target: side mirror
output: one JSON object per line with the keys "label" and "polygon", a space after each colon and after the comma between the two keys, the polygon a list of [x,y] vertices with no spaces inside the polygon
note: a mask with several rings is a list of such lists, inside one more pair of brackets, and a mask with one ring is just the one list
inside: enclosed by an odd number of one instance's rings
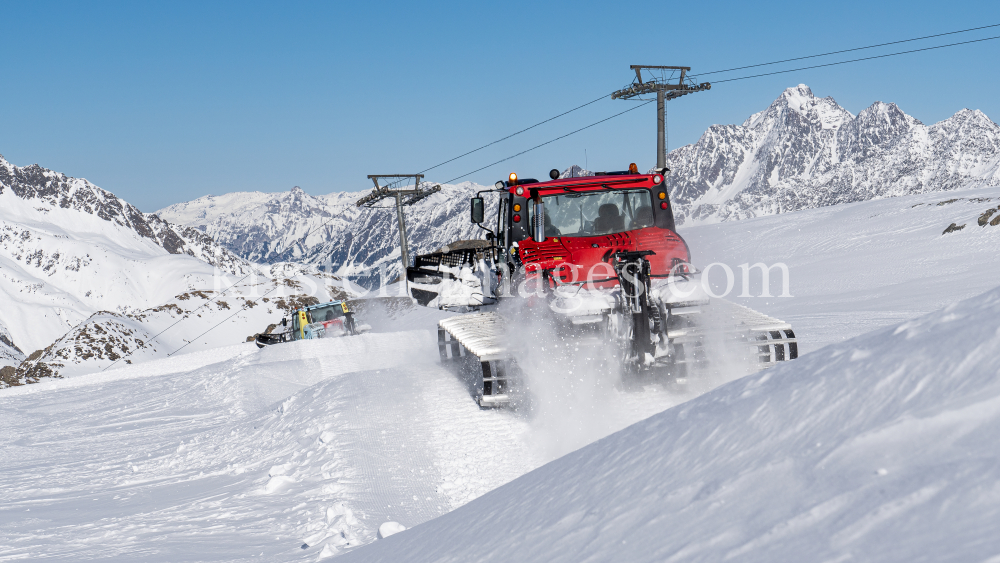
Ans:
{"label": "side mirror", "polygon": [[281,322],[282,326],[287,326],[288,322],[287,323],[287,318],[283,318]]}
{"label": "side mirror", "polygon": [[477,224],[481,224],[484,220],[484,200],[480,197],[471,198],[471,222]]}

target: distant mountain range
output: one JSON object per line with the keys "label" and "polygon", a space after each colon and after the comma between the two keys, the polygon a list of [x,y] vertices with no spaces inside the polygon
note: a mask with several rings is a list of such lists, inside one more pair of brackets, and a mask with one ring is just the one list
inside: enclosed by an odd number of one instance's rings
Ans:
{"label": "distant mountain range", "polygon": [[[733,220],[836,204],[916,193],[1000,184],[1000,128],[981,112],[968,109],[930,127],[905,114],[894,104],[877,102],[855,117],[829,97],[817,98],[805,84],[785,90],[768,108],[752,116],[741,125],[712,125],[695,144],[676,149],[668,155],[668,183],[679,225]],[[353,204],[364,192],[312,196],[297,188],[283,193],[242,192],[201,198],[167,207],[156,213],[168,221],[199,229],[226,248],[248,260],[260,262],[293,261],[315,264],[331,263],[339,275],[353,275],[385,265],[389,276],[399,275],[398,229],[393,209],[359,209]],[[464,183],[445,186],[441,192],[406,209],[411,255],[433,250],[455,240],[483,237],[483,232],[468,221],[468,198],[486,186]],[[562,175],[583,176],[591,173],[572,165]],[[535,175],[544,179],[544,170]]]}
{"label": "distant mountain range", "polygon": [[[377,279],[381,274],[379,268],[385,266],[384,277],[393,278],[400,273],[398,224],[393,200],[385,200],[372,209],[354,205],[367,192],[347,193],[340,192],[322,196],[311,196],[296,186],[289,192],[270,193],[246,192],[204,197],[162,209],[156,214],[174,223],[190,226],[210,236],[222,246],[251,261],[264,262],[292,261],[322,266],[341,276],[356,276]],[[469,198],[487,187],[467,182],[455,185],[444,185],[442,190],[405,209],[410,255],[429,252],[456,240],[482,238],[484,231],[469,221]],[[496,201],[492,200],[486,216],[495,212]]]}

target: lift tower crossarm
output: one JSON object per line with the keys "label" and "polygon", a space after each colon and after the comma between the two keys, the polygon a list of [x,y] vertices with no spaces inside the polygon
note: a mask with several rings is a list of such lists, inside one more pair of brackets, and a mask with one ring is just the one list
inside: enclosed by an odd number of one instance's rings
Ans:
{"label": "lift tower crossarm", "polygon": [[[631,65],[630,69],[636,73],[636,80],[628,86],[612,93],[612,99],[631,99],[647,94],[657,94],[657,168],[666,168],[665,109],[665,102],[690,93],[705,91],[711,89],[711,84],[707,82],[695,84],[686,77],[692,67],[649,65]],[[644,81],[642,75],[643,70],[661,71],[662,77]],[[666,77],[667,74],[674,75],[679,70],[679,75],[674,83],[674,77]]]}
{"label": "lift tower crossarm", "polygon": [[[398,222],[403,270],[405,279],[405,272],[409,265],[407,238],[403,206],[411,205],[441,190],[441,186],[421,187],[422,174],[379,174],[367,176],[374,182],[374,190],[368,195],[358,200],[356,206],[373,207],[375,203],[390,197],[395,197]],[[379,179],[390,179],[403,180],[413,178],[415,182],[412,189],[401,189],[392,183],[383,186],[379,184]]]}

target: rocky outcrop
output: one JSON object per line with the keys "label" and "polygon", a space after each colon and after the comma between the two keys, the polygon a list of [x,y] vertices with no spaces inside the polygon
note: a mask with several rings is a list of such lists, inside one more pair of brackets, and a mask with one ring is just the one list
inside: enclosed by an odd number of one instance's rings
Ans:
{"label": "rocky outcrop", "polygon": [[0,367],[7,367],[19,365],[25,359],[25,355],[20,348],[16,345],[12,336],[3,323],[0,323]]}

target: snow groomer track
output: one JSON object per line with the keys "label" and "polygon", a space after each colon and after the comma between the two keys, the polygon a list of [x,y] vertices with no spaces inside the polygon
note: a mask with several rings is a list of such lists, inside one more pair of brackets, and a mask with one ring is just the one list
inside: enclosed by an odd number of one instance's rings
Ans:
{"label": "snow groomer track", "polygon": [[735,339],[744,340],[748,345],[758,347],[757,356],[762,368],[772,366],[776,362],[796,359],[798,355],[797,340],[790,324],[747,307],[722,299],[712,299],[709,305],[697,308],[689,314],[699,316],[696,327],[672,330],[668,332],[669,339],[676,344],[697,343],[706,337],[707,333],[717,331],[718,335]]}
{"label": "snow groomer track", "polygon": [[[694,326],[669,330],[668,337],[675,346],[700,347],[707,338],[717,338],[741,342],[756,349],[756,357],[761,369],[798,357],[797,340],[790,324],[741,305],[722,299],[712,299],[708,305],[687,310],[684,314],[691,317]],[[510,402],[505,390],[510,358],[504,320],[496,311],[490,311],[456,316],[438,321],[438,340],[439,354],[442,361],[472,356],[481,364],[483,380],[482,391],[478,399],[481,406],[503,406]]]}
{"label": "snow groomer track", "polygon": [[497,312],[482,312],[462,315],[440,320],[438,324],[438,340],[439,352],[442,362],[467,356],[475,356],[481,365],[483,379],[478,400],[480,407],[508,405],[511,400],[506,393],[507,373],[510,359],[503,319]]}

